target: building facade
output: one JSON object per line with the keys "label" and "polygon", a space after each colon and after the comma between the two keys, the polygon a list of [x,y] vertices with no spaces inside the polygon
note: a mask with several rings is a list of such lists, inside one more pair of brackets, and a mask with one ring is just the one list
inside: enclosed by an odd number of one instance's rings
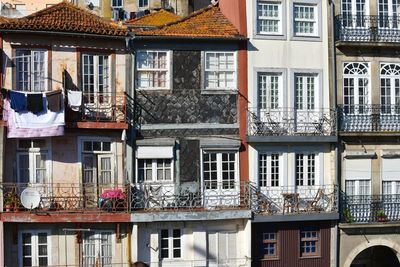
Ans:
{"label": "building facade", "polygon": [[397,202],[399,166],[398,143],[399,119],[398,115],[399,93],[397,86],[399,75],[396,71],[400,65],[397,55],[397,47],[399,40],[399,32],[397,26],[398,3],[394,1],[366,1],[359,4],[354,1],[337,1],[335,7],[335,34],[337,97],[339,116],[340,151],[342,203],[342,221],[339,225],[340,231],[340,266],[399,266],[399,240],[397,236],[398,206]]}
{"label": "building facade", "polygon": [[336,266],[336,233],[335,222],[338,218],[338,193],[336,179],[336,144],[337,140],[335,104],[330,88],[330,78],[331,68],[329,58],[330,7],[327,1],[255,1],[248,1],[247,10],[247,20],[249,44],[248,53],[248,100],[247,141],[249,145],[249,178],[256,192],[252,230],[252,266]]}

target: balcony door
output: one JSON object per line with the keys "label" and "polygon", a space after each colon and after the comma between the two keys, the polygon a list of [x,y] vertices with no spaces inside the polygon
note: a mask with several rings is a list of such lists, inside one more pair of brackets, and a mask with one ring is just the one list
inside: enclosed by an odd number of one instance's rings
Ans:
{"label": "balcony door", "polygon": [[341,5],[341,9],[343,20],[344,27],[359,28],[364,28],[368,27],[367,22],[367,17],[369,14],[369,1],[367,0],[342,0]]}
{"label": "balcony door", "polygon": [[282,122],[285,116],[283,108],[283,98],[282,73],[270,73],[258,73],[258,115],[260,119],[264,122],[275,125]]}
{"label": "balcony door", "polygon": [[400,26],[398,21],[400,13],[400,1],[398,0],[379,0],[378,4],[379,26],[381,28],[397,29]]}
{"label": "balcony door", "polygon": [[400,64],[381,64],[380,77],[381,107],[381,112],[384,114],[400,114]]}
{"label": "balcony door", "polygon": [[371,99],[370,92],[370,82],[369,63],[360,63],[357,62],[353,63],[344,63],[343,79],[344,113],[349,114],[366,114],[370,113],[370,103]]}
{"label": "balcony door", "polygon": [[202,174],[204,197],[204,205],[208,207],[231,206],[235,206],[239,205],[240,196],[240,192],[238,168],[238,153],[235,151],[203,151],[202,156],[202,166],[203,176]]}

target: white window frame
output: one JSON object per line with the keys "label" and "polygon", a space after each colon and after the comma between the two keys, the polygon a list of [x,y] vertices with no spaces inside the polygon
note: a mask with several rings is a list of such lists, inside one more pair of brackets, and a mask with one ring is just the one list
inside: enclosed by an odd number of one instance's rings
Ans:
{"label": "white window frame", "polygon": [[[237,238],[238,233],[234,231],[207,231],[207,244],[208,242],[207,251],[207,256],[210,266],[231,266],[230,263],[232,263],[232,259],[236,258],[238,248],[239,244]],[[234,249],[235,251],[230,251],[229,246],[229,237],[231,236],[235,239]],[[215,245],[216,251],[210,251],[210,248],[214,248],[210,244],[211,242],[210,235],[215,235]],[[225,249],[226,255],[219,255],[221,250],[223,251],[221,248],[220,243],[224,244],[226,245]],[[224,238],[226,242],[220,242],[220,238]],[[212,258],[210,252],[215,253]],[[234,257],[229,253],[234,253]]]}
{"label": "white window frame", "polygon": [[[360,196],[370,195],[371,193],[372,188],[371,187],[371,179],[345,179],[345,192],[347,196],[357,196],[362,195]],[[365,194],[360,194],[362,190],[361,191],[361,186],[363,182],[366,182],[370,184],[368,186],[370,191]],[[354,191],[351,195],[348,189],[348,185],[350,182],[354,182]]]}
{"label": "white window frame", "polygon": [[[204,90],[229,90],[234,91],[232,90],[237,90],[237,52],[235,51],[205,51],[203,57],[203,86]],[[207,68],[207,55],[209,55],[210,54],[222,54],[226,56],[226,54],[232,54],[233,56],[234,63],[232,68],[230,68],[220,69],[219,67],[215,69],[211,68]],[[207,73],[213,73],[216,75],[219,73],[225,73],[225,83],[226,85],[228,79],[226,78],[226,74],[231,73],[233,72],[233,86],[231,87],[224,86],[208,87],[206,86],[208,82],[207,81]],[[218,77],[217,80],[219,80]]]}
{"label": "white window frame", "polygon": [[43,230],[24,230],[18,231],[18,266],[23,267],[23,252],[22,248],[23,244],[22,243],[23,241],[22,236],[25,232],[31,234],[31,246],[32,262],[32,266],[39,266],[39,262],[38,247],[39,246],[38,239],[38,234],[41,233],[46,233],[47,237],[47,256],[48,266],[49,266],[53,265],[52,260],[51,261],[52,257],[51,249],[52,251],[51,238],[51,234],[50,230],[45,229]]}
{"label": "white window frame", "polygon": [[[268,71],[264,72],[260,71],[257,74],[257,84],[258,108],[263,111],[264,110],[271,110],[278,109],[283,107],[283,72],[272,72]],[[277,95],[271,94],[277,90]],[[273,101],[273,98],[277,98],[276,101]],[[272,79],[276,79],[277,77],[277,81],[273,81]],[[278,88],[273,88],[276,84]]]}
{"label": "white window frame", "polygon": [[[366,111],[360,109],[359,97],[359,80],[364,78],[366,82],[367,80],[367,85],[365,86],[366,94],[364,97],[365,103],[361,104],[368,106],[371,102],[371,94],[372,94],[371,90],[370,63],[368,62],[343,62],[343,101],[344,107],[348,105],[349,108],[348,113],[351,114],[367,114],[368,110]],[[345,79],[353,79],[354,90],[353,88],[354,95],[345,94]],[[344,73],[346,70],[347,66],[352,66],[350,65],[356,66],[360,65],[360,66],[364,65],[363,68],[366,67],[367,73],[360,73],[361,69],[357,66],[353,71],[350,67],[348,70],[352,70],[353,73],[347,74]],[[347,96],[350,103],[346,104],[345,100]]]}
{"label": "white window frame", "polygon": [[[295,72],[294,75],[294,101],[295,101],[294,105],[297,110],[314,110],[319,108],[320,104],[319,102],[320,98],[320,87],[319,74],[315,73]],[[312,78],[314,83],[311,91],[309,87],[311,85],[309,78]],[[301,100],[299,103],[299,96],[300,96],[299,92],[303,93],[301,96]],[[301,89],[299,90],[298,85],[301,85]],[[297,82],[300,81],[300,83]]]}
{"label": "white window frame", "polygon": [[[149,2],[150,0],[137,0],[138,2],[137,1],[138,9],[140,10],[144,10],[149,8]],[[146,2],[147,1],[147,5],[141,5],[141,2],[144,2],[142,3]]]}
{"label": "white window frame", "polygon": [[345,26],[348,27],[356,27],[358,28],[362,27],[367,27],[367,25],[366,21],[362,19],[358,20],[358,16],[362,18],[362,17],[370,15],[369,14],[369,0],[365,0],[364,10],[357,10],[358,5],[357,5],[360,0],[347,0],[348,4],[350,4],[350,10],[344,10],[343,7],[345,7],[344,0],[341,0],[341,6],[340,4],[341,13],[345,21],[346,20],[347,21]]}
{"label": "white window frame", "polygon": [[[114,10],[115,9],[123,8],[124,5],[123,0],[111,0],[111,6]],[[115,2],[117,5],[114,5]]]}
{"label": "white window frame", "polygon": [[[294,153],[294,183],[296,187],[311,186],[315,186],[319,185],[320,177],[320,154],[319,152],[303,151],[305,152],[298,151]],[[298,168],[297,161],[297,155],[303,155],[302,160],[303,165],[302,166],[303,172],[302,184],[300,184],[300,179],[298,185],[297,176],[298,171],[297,168]],[[310,173],[308,172],[309,166],[308,157],[312,155],[314,155],[314,176],[313,178],[314,184],[310,183],[309,179],[309,175]]]}
{"label": "white window frame", "polygon": [[[29,172],[29,183],[36,184],[45,184],[51,182],[50,180],[52,172],[51,167],[52,163],[51,152],[51,143],[49,139],[39,139],[45,141],[45,147],[34,147],[33,143],[35,139],[30,139],[30,144],[31,144],[29,148],[23,148],[18,145],[16,153],[17,173],[17,179],[18,183],[22,183],[22,178],[20,174],[20,170],[21,166],[20,157],[24,155],[28,156]],[[37,170],[36,163],[36,156],[40,155],[46,155],[45,166],[46,170],[44,180],[43,182],[36,182],[36,171]]]}
{"label": "white window frame", "polygon": [[[381,112],[384,112],[386,114],[400,114],[400,64],[396,63],[380,63],[380,96]],[[387,89],[389,92],[389,94],[386,94]],[[397,88],[396,87],[396,82],[398,83]],[[387,83],[389,80],[389,86]],[[398,94],[396,96],[396,90]]]}
{"label": "white window frame", "polygon": [[[319,9],[317,4],[313,4],[300,2],[294,2],[293,5],[293,15],[292,13],[293,19],[293,35],[296,37],[315,37],[319,35]],[[296,18],[295,15],[295,10],[296,6],[297,6],[304,9],[305,8],[312,8],[313,10],[314,18]],[[313,32],[308,32],[310,33],[304,32],[300,32],[296,31],[296,22],[301,23],[312,23],[313,25]]]}
{"label": "white window frame", "polygon": [[[283,153],[279,152],[264,152],[262,151],[258,153],[258,186],[261,188],[265,188],[282,187],[283,185],[283,167],[284,169],[283,163],[284,165],[283,158]],[[273,185],[272,176],[272,156],[278,156],[278,183],[277,185]],[[265,173],[261,172],[261,168],[265,166],[261,163],[261,160],[262,155],[266,157],[266,167],[265,165],[267,172]],[[265,176],[265,179],[261,180],[261,176]]]}
{"label": "white window frame", "polygon": [[[144,169],[144,177],[143,181],[137,181],[140,183],[151,183],[155,182],[160,183],[170,183],[174,182],[174,166],[175,162],[173,158],[157,158],[151,159],[145,158],[147,159],[141,158],[136,158],[136,176],[138,180],[139,178],[139,160],[150,161],[151,161],[151,166],[150,168],[146,168],[146,164],[145,162]],[[168,179],[158,179],[158,172],[157,161],[159,160],[169,160],[171,161],[170,165],[171,179],[167,180]],[[147,179],[146,174],[146,170],[149,170],[147,169],[151,169],[152,173],[152,179]],[[168,168],[165,168],[163,163],[163,169],[164,171]]]}
{"label": "white window frame", "polygon": [[[167,90],[171,89],[171,64],[172,51],[168,50],[138,50],[136,53],[136,79],[137,89],[140,90]],[[162,53],[166,53],[166,68],[139,68],[139,55],[144,53],[148,54],[151,53]],[[158,86],[150,86],[150,77],[149,80],[149,86],[145,87],[140,87],[140,72],[145,72],[143,73],[150,72],[148,73],[166,72],[165,79],[165,85],[164,87]]]}
{"label": "white window frame", "polygon": [[[264,35],[282,35],[283,33],[283,15],[282,17],[283,11],[283,3],[279,1],[261,1],[261,0],[256,2],[256,30],[257,34]],[[262,6],[264,5],[268,6],[269,5],[278,6],[278,17],[272,16],[260,16],[260,7]],[[261,31],[260,28],[260,24],[262,20],[269,21],[278,21],[278,30],[276,31]]]}
{"label": "white window frame", "polygon": [[[110,97],[111,89],[111,55],[107,54],[103,54],[83,53],[81,56],[82,85],[82,90],[83,94],[89,94],[89,98],[93,96],[93,99],[96,99],[97,94],[100,95],[102,94],[106,96],[109,95]],[[93,73],[85,74],[85,58],[88,58],[93,57]],[[103,72],[102,76],[102,82],[100,78],[99,67],[100,57],[103,57],[103,61],[107,63],[106,67],[103,65],[103,70],[106,70],[106,74]],[[94,75],[93,79],[94,83],[92,84],[89,83],[89,78],[87,78],[88,81],[84,78],[89,76]],[[100,87],[102,85],[103,89],[104,90],[100,91]],[[90,100],[89,103],[93,103]],[[90,88],[93,87],[93,90]]]}
{"label": "white window frame", "polygon": [[[15,63],[16,65],[15,79],[16,83],[16,90],[19,91],[30,92],[28,91],[39,92],[44,92],[48,90],[48,51],[43,49],[33,49],[25,48],[27,49],[19,48],[16,51]],[[35,66],[34,55],[37,53],[44,53],[43,67],[39,72],[43,73],[44,77],[39,76],[38,80],[35,79]],[[27,77],[20,80],[19,72],[26,72]],[[35,88],[35,83],[43,83],[43,88]],[[28,55],[20,55],[24,52],[30,53]],[[26,61],[27,69],[26,71],[24,65]],[[24,67],[21,70],[20,64]],[[19,85],[22,81],[22,86]],[[23,61],[21,64],[21,59]]]}
{"label": "white window frame", "polygon": [[[183,229],[181,228],[165,228],[159,230],[159,256],[161,261],[179,259],[183,258]],[[162,257],[162,253],[163,249],[162,244],[162,232],[163,230],[168,231],[168,238],[167,236],[168,244],[168,257]],[[180,241],[180,247],[177,247],[180,251],[180,257],[174,257],[174,250],[177,249],[175,246],[174,248],[174,242],[172,241],[179,239]],[[173,237],[173,231],[175,230],[179,230],[180,234],[179,238]]]}
{"label": "white window frame", "polygon": [[[381,191],[383,195],[400,195],[400,181],[392,180],[386,180],[382,181],[382,191]],[[390,188],[390,192],[387,192],[387,189]]]}
{"label": "white window frame", "polygon": [[[397,20],[400,15],[400,2],[397,0],[383,0],[387,3],[383,3],[383,1],[382,0],[378,0],[377,3],[378,7],[379,27],[382,28],[392,28],[397,29],[399,28],[399,24]],[[397,19],[390,20],[388,17],[397,17]],[[383,6],[386,6],[387,10],[384,10],[385,8],[382,9]],[[397,7],[394,5],[397,4]],[[383,21],[383,26],[382,24]]]}
{"label": "white window frame", "polygon": [[[112,267],[114,258],[115,248],[115,232],[112,230],[92,230],[92,233],[94,233],[95,239],[95,252],[97,252],[101,253],[102,249],[101,248],[102,244],[101,243],[101,236],[104,232],[105,233],[111,234],[111,264],[109,265],[103,265],[106,266]],[[82,252],[81,250],[82,258],[82,266],[86,267],[90,267],[93,265],[85,265],[84,262],[84,255],[85,251],[84,250],[85,246],[85,242],[86,236],[84,235],[88,233],[89,232],[86,232],[82,233]],[[97,259],[98,254],[95,255],[96,259]],[[100,261],[100,265],[103,266],[101,263]],[[102,257],[101,255],[100,258]]]}
{"label": "white window frame", "polygon": [[[215,190],[219,189],[223,190],[226,189],[228,190],[237,188],[239,181],[239,154],[237,150],[227,150],[205,149],[201,149],[201,174],[202,186],[203,190]],[[205,172],[204,167],[204,153],[216,153],[216,158],[217,170],[216,168],[217,176],[217,180],[205,180],[204,173]],[[222,157],[222,153],[231,153],[235,155],[234,169],[234,177],[233,184],[231,180],[223,180]],[[224,182],[228,181],[228,188],[224,188]],[[206,184],[207,181],[208,187]]]}

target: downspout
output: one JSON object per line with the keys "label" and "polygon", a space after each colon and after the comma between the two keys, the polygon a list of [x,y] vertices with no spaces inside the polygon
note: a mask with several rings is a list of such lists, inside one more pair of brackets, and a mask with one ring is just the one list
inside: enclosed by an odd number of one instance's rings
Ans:
{"label": "downspout", "polygon": [[340,146],[340,141],[338,131],[339,133],[339,117],[337,105],[337,73],[336,69],[337,65],[336,60],[335,34],[335,4],[334,0],[329,0],[331,8],[331,17],[332,21],[331,26],[331,54],[332,58],[331,63],[331,76],[333,80],[332,83],[334,92],[333,99],[333,106],[335,111],[336,121],[336,133],[338,137],[338,140],[335,146],[335,170],[336,174],[335,181],[337,188],[339,221],[335,223],[336,237],[336,266],[338,267],[340,263],[340,231],[338,225],[340,221],[341,207],[341,196],[340,192],[341,186],[340,180],[341,174],[341,158],[339,146]]}

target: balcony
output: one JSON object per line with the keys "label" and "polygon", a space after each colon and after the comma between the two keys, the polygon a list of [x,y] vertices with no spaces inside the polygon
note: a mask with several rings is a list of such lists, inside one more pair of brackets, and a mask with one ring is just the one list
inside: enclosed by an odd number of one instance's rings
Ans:
{"label": "balcony", "polygon": [[396,194],[391,195],[360,195],[352,196],[344,195],[342,196],[343,214],[342,218],[343,222],[350,223],[368,223],[375,222],[400,221],[400,195]]}
{"label": "balcony", "polygon": [[378,104],[374,105],[366,105],[339,105],[338,114],[339,112],[339,131],[344,132],[357,133],[361,132],[376,133],[394,133],[400,131],[400,107],[396,105],[382,105]]}
{"label": "balcony", "polygon": [[336,213],[338,212],[338,191],[337,186],[333,185],[297,186],[287,186],[258,188],[253,185],[250,188],[250,206],[253,212],[260,215],[296,215],[307,214],[305,215]]}
{"label": "balcony", "polygon": [[[4,212],[54,213],[106,213],[127,212],[129,207],[128,202],[129,186],[119,185],[74,184],[63,184],[59,183],[51,184],[36,184],[14,183],[3,183],[1,186],[3,197],[3,206]],[[29,193],[41,197],[37,206],[27,209],[23,206],[23,198],[21,198],[22,192],[28,188],[34,191]]]}
{"label": "balcony", "polygon": [[222,182],[222,183],[211,181],[203,188],[196,183],[185,185],[179,185],[163,183],[144,183],[133,185],[131,193],[131,204],[132,210],[137,211],[204,211],[234,209],[248,209],[248,183],[238,183],[231,181]]}
{"label": "balcony", "polygon": [[248,112],[248,136],[256,138],[248,138],[250,139],[257,139],[257,137],[265,137],[270,136],[274,137],[281,136],[297,136],[332,137],[336,137],[336,112],[331,109],[298,110],[293,108],[281,108],[272,110],[250,109]]}
{"label": "balcony", "polygon": [[111,93],[83,93],[82,98],[82,104],[78,111],[72,111],[71,109],[67,109],[66,114],[66,123],[68,127],[77,128],[94,128],[117,129],[128,129],[128,117],[131,107],[129,103],[130,98],[125,92],[113,92]]}
{"label": "balcony", "polygon": [[400,17],[394,16],[395,17],[385,16],[347,16],[339,15],[335,17],[335,37],[336,41],[351,42],[361,43],[374,43],[378,42],[385,43],[400,43]]}

